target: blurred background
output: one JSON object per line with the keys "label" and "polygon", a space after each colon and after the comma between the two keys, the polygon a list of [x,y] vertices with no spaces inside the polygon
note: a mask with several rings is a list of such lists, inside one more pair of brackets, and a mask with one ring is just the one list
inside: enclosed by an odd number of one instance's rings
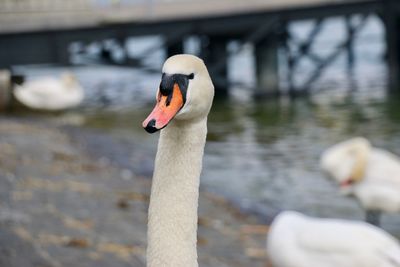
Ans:
{"label": "blurred background", "polygon": [[[364,211],[356,200],[339,195],[335,182],[328,180],[319,167],[319,156],[329,146],[355,136],[365,136],[376,146],[400,155],[400,100],[398,82],[400,4],[396,1],[362,0],[347,1],[333,0],[289,0],[285,1],[237,0],[206,1],[188,0],[0,0],[0,83],[2,112],[0,119],[0,266],[144,266],[144,258],[147,205],[158,135],[149,135],[141,128],[141,122],[151,110],[161,75],[161,67],[166,57],[179,53],[196,54],[205,60],[218,92],[209,119],[209,133],[205,153],[201,185],[199,248],[201,266],[264,266],[264,230],[250,225],[267,224],[278,211],[289,209],[316,216],[364,220]],[[56,112],[27,109],[11,93],[18,85],[10,86],[9,79],[15,84],[23,84],[45,77],[59,77],[67,71],[74,75],[84,93],[84,99],[73,108]],[[400,215],[383,214],[381,227],[400,239]]]}

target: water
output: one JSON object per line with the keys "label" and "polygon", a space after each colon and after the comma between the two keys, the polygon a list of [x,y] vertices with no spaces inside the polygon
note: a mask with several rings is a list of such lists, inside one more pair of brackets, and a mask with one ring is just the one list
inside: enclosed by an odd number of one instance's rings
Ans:
{"label": "water", "polygon": [[[224,195],[244,209],[257,212],[266,218],[283,209],[297,210],[310,215],[354,219],[362,219],[365,215],[356,200],[339,195],[337,185],[325,177],[318,166],[319,156],[323,150],[335,143],[356,136],[366,136],[375,145],[400,155],[400,98],[386,97],[387,70],[382,59],[384,52],[382,27],[376,18],[371,18],[356,43],[356,67],[350,72],[346,67],[344,55],[337,59],[312,88],[317,93],[306,99],[289,100],[285,98],[266,101],[252,101],[251,90],[246,87],[236,87],[232,89],[230,98],[215,101],[209,119],[209,134],[205,152],[203,173],[201,183],[203,188]],[[151,172],[158,135],[147,135],[141,127],[141,122],[151,110],[160,75],[137,69],[109,67],[77,67],[73,69],[87,91],[87,97],[81,108],[72,114],[83,117],[84,127],[96,129],[124,140],[124,144],[133,143],[144,153],[131,153],[129,158],[124,156],[130,146],[113,146],[113,157],[120,158],[123,164],[136,166],[145,165],[145,172]],[[248,48],[241,55],[230,60],[230,76],[248,85],[254,84],[252,60],[249,56],[252,48]],[[334,19],[328,22],[329,29],[318,39],[315,45],[320,55],[327,55],[343,37],[342,22]],[[383,215],[383,228],[400,238],[400,215]],[[24,67],[30,78],[42,75],[59,73],[62,69],[43,67]],[[292,25],[292,31],[301,39],[308,34],[311,24],[306,22]],[[299,83],[304,76],[311,72],[313,66],[306,60],[296,75]],[[154,60],[149,60],[156,68],[162,61],[162,52],[158,51]]]}

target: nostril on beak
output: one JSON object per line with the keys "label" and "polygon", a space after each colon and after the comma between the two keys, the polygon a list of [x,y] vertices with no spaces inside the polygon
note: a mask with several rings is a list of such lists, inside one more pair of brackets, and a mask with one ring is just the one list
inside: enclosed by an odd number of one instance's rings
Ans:
{"label": "nostril on beak", "polygon": [[156,121],[157,120],[153,119],[149,121],[145,128],[145,130],[149,133],[153,133],[157,131],[158,129],[155,127]]}

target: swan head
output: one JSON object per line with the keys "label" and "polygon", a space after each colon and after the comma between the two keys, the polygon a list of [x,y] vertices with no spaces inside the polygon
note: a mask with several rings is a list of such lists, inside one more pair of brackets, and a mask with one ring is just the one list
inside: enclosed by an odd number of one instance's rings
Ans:
{"label": "swan head", "polygon": [[171,120],[184,121],[193,121],[205,118],[208,114],[211,107],[214,94],[214,87],[204,62],[199,58],[195,56],[182,54],[173,56],[167,59],[163,66],[161,82],[156,95],[156,105],[151,113],[142,124],[146,131],[153,133],[166,127]]}
{"label": "swan head", "polygon": [[365,175],[371,146],[367,139],[361,137],[357,137],[346,141],[342,142],[331,147],[324,152],[321,157],[320,164],[321,168],[331,177],[337,181],[341,186],[343,192],[349,192],[349,189],[355,184],[362,181]]}

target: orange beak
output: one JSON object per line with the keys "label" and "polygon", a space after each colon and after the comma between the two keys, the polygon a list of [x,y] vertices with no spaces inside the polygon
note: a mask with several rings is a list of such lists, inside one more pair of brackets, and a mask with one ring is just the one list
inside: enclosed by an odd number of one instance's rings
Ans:
{"label": "orange beak", "polygon": [[178,84],[174,83],[173,90],[170,95],[163,95],[159,92],[157,101],[156,105],[153,110],[150,114],[144,121],[142,125],[148,133],[153,133],[167,126],[168,124],[174,117],[184,105],[184,99]]}

